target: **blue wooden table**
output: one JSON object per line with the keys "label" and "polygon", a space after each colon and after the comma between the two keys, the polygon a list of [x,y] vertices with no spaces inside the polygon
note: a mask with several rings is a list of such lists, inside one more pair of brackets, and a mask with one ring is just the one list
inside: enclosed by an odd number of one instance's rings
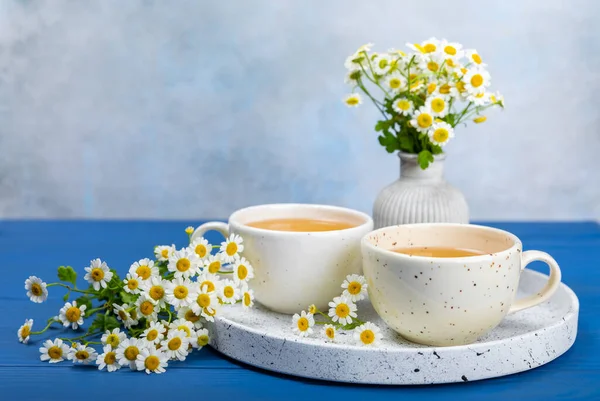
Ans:
{"label": "blue wooden table", "polygon": [[[132,400],[207,399],[213,395],[215,400],[290,399],[313,400],[317,399],[336,400],[410,399],[429,400],[458,399],[463,400],[515,400],[600,399],[600,226],[595,223],[495,223],[488,224],[513,232],[523,240],[524,248],[543,250],[553,255],[562,268],[564,282],[577,293],[581,305],[578,337],[572,349],[555,361],[528,372],[485,381],[432,386],[393,387],[340,384],[294,378],[252,368],[222,356],[209,348],[193,353],[186,362],[170,364],[166,374],[148,375],[123,369],[115,373],[99,372],[93,367],[74,366],[68,361],[52,365],[40,361],[38,349],[44,338],[54,338],[60,330],[52,330],[46,335],[36,337],[26,346],[17,341],[17,330],[27,317],[36,320],[34,328],[39,330],[47,318],[57,313],[62,304],[63,290],[52,287],[49,300],[42,304],[34,304],[26,297],[23,284],[28,275],[36,275],[48,282],[55,281],[57,266],[67,264],[76,268],[82,282],[82,271],[92,258],[100,257],[120,273],[125,273],[132,261],[152,256],[153,245],[166,244],[186,245],[187,238],[182,230],[188,225],[196,225],[202,222],[88,221],[0,221],[0,296],[2,315],[0,322],[0,400],[94,400],[125,399]],[[545,265],[535,264],[529,266],[545,272]],[[213,241],[218,241],[217,236],[209,237]]]}

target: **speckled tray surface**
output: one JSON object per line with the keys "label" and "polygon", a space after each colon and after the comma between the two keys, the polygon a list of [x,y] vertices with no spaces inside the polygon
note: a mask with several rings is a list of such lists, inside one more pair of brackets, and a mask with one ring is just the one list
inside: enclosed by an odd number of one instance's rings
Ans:
{"label": "speckled tray surface", "polygon": [[[535,368],[551,361],[566,352],[576,340],[579,303],[573,291],[562,283],[554,296],[547,302],[532,308],[507,316],[502,323],[486,336],[475,343],[465,346],[441,347],[429,347],[407,342],[386,326],[376,313],[367,300],[359,302],[359,315],[361,319],[372,321],[383,329],[384,338],[379,348],[364,348],[354,344],[351,332],[338,331],[336,343],[326,343],[318,332],[307,338],[300,338],[292,332],[291,316],[271,312],[257,305],[248,313],[239,307],[221,308],[222,314],[211,328],[212,332],[211,347],[228,356],[254,366],[282,373],[309,378],[343,382],[404,385],[444,383],[479,380],[511,374]],[[548,279],[546,275],[526,269],[521,278],[518,296],[534,293],[542,287]]]}

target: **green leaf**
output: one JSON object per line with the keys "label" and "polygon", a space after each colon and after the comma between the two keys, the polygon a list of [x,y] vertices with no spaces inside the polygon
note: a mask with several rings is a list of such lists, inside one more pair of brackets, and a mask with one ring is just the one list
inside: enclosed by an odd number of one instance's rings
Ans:
{"label": "green leaf", "polygon": [[98,313],[87,332],[91,332],[99,330],[102,331],[111,330],[120,326],[119,321],[115,317],[106,315],[102,313]]}
{"label": "green leaf", "polygon": [[405,134],[401,134],[399,137],[400,149],[407,152],[413,153],[414,151],[414,138],[407,133]]}
{"label": "green leaf", "polygon": [[85,296],[81,296],[74,301],[76,301],[78,306],[84,305],[86,306],[86,310],[88,310],[92,309],[92,304],[91,299]]}
{"label": "green leaf", "polygon": [[122,303],[132,304],[133,303],[137,300],[137,297],[135,295],[127,293],[128,292],[122,291],[120,293],[120,298],[121,296]]}
{"label": "green leaf", "polygon": [[383,131],[385,125],[385,121],[378,121],[375,126],[375,130],[376,132],[380,132]]}
{"label": "green leaf", "polygon": [[71,283],[74,285],[76,284],[77,274],[74,269],[70,266],[59,266],[58,269],[58,276],[59,280]]}
{"label": "green leaf", "polygon": [[112,330],[115,328],[120,327],[120,323],[119,322],[116,318],[112,316],[104,315],[105,316],[104,323],[104,330]]}
{"label": "green leaf", "polygon": [[434,158],[432,154],[427,150],[422,150],[418,155],[418,162],[421,168],[424,170],[428,167],[430,163],[434,161]]}
{"label": "green leaf", "polygon": [[70,292],[67,292],[63,297],[63,301],[66,302],[69,298]]}

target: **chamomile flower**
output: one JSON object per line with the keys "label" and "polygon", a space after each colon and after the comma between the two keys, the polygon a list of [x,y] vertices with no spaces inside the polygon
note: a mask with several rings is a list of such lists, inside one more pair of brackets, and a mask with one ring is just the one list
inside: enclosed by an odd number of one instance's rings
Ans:
{"label": "chamomile flower", "polygon": [[188,306],[194,301],[195,297],[193,291],[191,291],[192,282],[188,279],[185,279],[180,277],[174,279],[171,281],[166,283],[166,301],[177,309],[178,308]]}
{"label": "chamomile flower", "polygon": [[407,43],[406,45],[410,48],[421,53],[426,54],[437,52],[440,45],[440,41],[435,38],[431,38],[418,44],[417,43],[413,44]]}
{"label": "chamomile flower", "polygon": [[357,53],[367,52],[371,50],[374,44],[370,42],[360,46],[357,50]]}
{"label": "chamomile flower", "polygon": [[334,326],[330,324],[327,324],[323,326],[323,333],[325,337],[327,340],[332,342],[335,340],[336,330],[335,326]]}
{"label": "chamomile flower", "polygon": [[427,99],[427,104],[428,108],[431,112],[434,117],[443,117],[447,115],[449,110],[449,97],[441,95],[432,96]]}
{"label": "chamomile flower", "polygon": [[451,86],[450,91],[450,96],[464,100],[470,95],[467,91],[465,82],[462,80],[458,80]]}
{"label": "chamomile flower", "polygon": [[318,309],[315,304],[310,304],[312,305],[309,305],[307,309],[308,309],[308,313],[315,315],[318,311]]}
{"label": "chamomile flower", "polygon": [[446,60],[457,60],[461,59],[464,55],[464,51],[462,49],[462,45],[456,42],[449,42],[444,39],[440,43],[440,52]]}
{"label": "chamomile flower", "polygon": [[185,337],[189,340],[190,344],[195,342],[195,329],[193,323],[183,318],[179,318],[168,324],[169,332],[174,331],[181,331],[185,333]]}
{"label": "chamomile flower", "polygon": [[187,278],[193,277],[198,274],[199,270],[200,260],[196,254],[188,249],[185,248],[173,253],[169,259],[167,268],[171,272],[173,272],[176,278],[182,277]]}
{"label": "chamomile flower", "polygon": [[367,294],[367,288],[368,286],[364,277],[360,275],[356,274],[352,274],[347,276],[341,286],[344,290],[342,295],[347,296],[351,301],[355,302],[361,300],[365,298]]}
{"label": "chamomile flower", "polygon": [[75,346],[70,348],[67,355],[67,359],[72,360],[74,364],[80,363],[81,364],[87,364],[95,362],[98,355],[94,348],[86,346],[82,344],[76,344]]}
{"label": "chamomile flower", "polygon": [[182,319],[191,323],[192,323],[194,328],[199,329],[203,327],[201,320],[200,314],[196,314],[191,308],[187,307],[182,307],[177,310],[177,315],[179,319]]}
{"label": "chamomile flower", "polygon": [[392,57],[388,54],[380,54],[373,60],[372,65],[375,74],[382,76],[387,74],[391,70],[392,64]]}
{"label": "chamomile flower", "polygon": [[438,74],[444,63],[444,59],[440,56],[436,54],[429,54],[423,56],[419,58],[419,67],[425,72],[429,74]]}
{"label": "chamomile flower", "polygon": [[221,301],[225,304],[235,304],[240,297],[240,293],[239,289],[234,281],[230,280],[224,280],[221,284],[219,293],[219,297]]}
{"label": "chamomile flower", "polygon": [[168,367],[168,357],[164,351],[155,349],[154,347],[148,347],[150,348],[145,348],[138,354],[135,362],[137,369],[141,371],[145,370],[147,374],[155,373],[159,374],[165,372],[165,368]]}
{"label": "chamomile flower", "polygon": [[358,80],[361,78],[362,74],[362,70],[358,69],[353,69],[348,71],[345,77],[344,82],[349,85],[355,86],[358,84]]}
{"label": "chamomile flower", "polygon": [[480,92],[480,93],[469,95],[467,98],[468,101],[471,102],[476,106],[481,106],[486,105],[490,103],[490,93],[486,92]]}
{"label": "chamomile flower", "polygon": [[209,333],[207,329],[201,329],[196,331],[197,348],[200,349],[208,344],[210,340],[209,335]]}
{"label": "chamomile flower", "polygon": [[189,341],[187,337],[185,332],[181,330],[169,330],[167,336],[161,343],[161,350],[165,349],[164,350],[166,355],[171,359],[177,359],[181,361],[185,360],[188,354],[188,349]]}
{"label": "chamomile flower", "polygon": [[188,249],[196,254],[198,258],[203,262],[206,258],[210,256],[212,251],[212,245],[205,238],[201,237],[196,239],[189,245]]}
{"label": "chamomile flower", "polygon": [[154,261],[147,258],[145,258],[133,263],[130,267],[129,272],[132,275],[136,275],[138,279],[143,282],[150,279],[155,276],[159,276],[158,267],[154,265]]}
{"label": "chamomile flower", "polygon": [[134,338],[129,338],[120,343],[116,350],[116,358],[118,362],[121,366],[129,366],[131,370],[136,370],[136,361],[139,354],[145,349],[149,348],[154,349],[154,346],[150,345],[146,340]]}
{"label": "chamomile flower", "polygon": [[119,305],[115,304],[113,310],[114,314],[116,315],[118,319],[122,321],[125,328],[129,328],[137,324],[138,324],[138,318],[135,306],[132,306],[126,303],[122,304],[124,305]]}
{"label": "chamomile flower", "polygon": [[135,304],[138,315],[141,318],[146,318],[146,320],[152,321],[157,319],[157,315],[160,309],[157,302],[150,298],[146,293],[142,293],[142,295],[137,299]]}
{"label": "chamomile flower", "polygon": [[478,68],[474,68],[468,70],[462,80],[465,84],[465,88],[468,93],[472,95],[477,93],[484,92],[486,87],[488,87],[490,83],[490,76],[488,72],[482,69]]}
{"label": "chamomile flower", "polygon": [[168,282],[167,280],[163,280],[160,276],[155,276],[150,279],[145,281],[142,285],[143,292],[149,297],[155,302],[156,302],[159,308],[163,308],[166,304],[166,286]]}
{"label": "chamomile flower", "polygon": [[448,123],[444,122],[435,122],[432,126],[428,134],[429,138],[430,138],[431,142],[442,147],[446,145],[449,140],[454,137],[454,132],[452,127]]}
{"label": "chamomile flower", "polygon": [[135,273],[134,274],[128,273],[123,281],[124,285],[123,289],[124,289],[125,292],[132,294],[138,294],[140,291],[140,281]]}
{"label": "chamomile flower", "polygon": [[69,351],[69,347],[60,339],[55,339],[54,341],[46,340],[43,344],[44,346],[39,348],[40,354],[41,352],[40,359],[42,361],[48,361],[51,363],[55,363],[63,361],[66,358]]}
{"label": "chamomile flower", "polygon": [[41,303],[45,301],[48,297],[47,284],[39,278],[35,276],[30,276],[25,282],[25,288],[27,291],[27,295],[32,302],[37,303]]}
{"label": "chamomile flower", "polygon": [[482,61],[481,57],[477,51],[473,49],[465,51],[465,55],[469,63],[473,63],[475,65],[482,67],[487,66]]}
{"label": "chamomile flower", "polygon": [[365,346],[374,346],[378,345],[382,337],[380,329],[375,324],[368,322],[354,329],[354,338],[358,344]]}
{"label": "chamomile flower", "polygon": [[246,282],[254,277],[254,272],[253,268],[247,260],[243,257],[242,257],[234,261],[233,277],[234,281],[239,284]]}
{"label": "chamomile flower", "polygon": [[120,331],[120,328],[115,328],[111,331],[107,329],[101,338],[102,345],[110,345],[115,350],[121,342],[128,338],[126,333]]}
{"label": "chamomile flower", "polygon": [[494,104],[499,104],[503,109],[505,104],[504,101],[504,97],[498,92],[494,92],[496,93],[490,94],[490,101]]}
{"label": "chamomile flower", "polygon": [[221,269],[223,265],[223,259],[221,255],[222,255],[223,254],[219,253],[215,255],[209,255],[204,261],[204,271],[209,273],[214,274],[218,273]]}
{"label": "chamomile flower", "polygon": [[354,93],[347,95],[344,99],[345,104],[349,107],[355,107],[359,106],[362,102],[362,97],[357,93]]}
{"label": "chamomile flower", "polygon": [[338,322],[343,325],[352,323],[352,319],[358,317],[356,312],[357,308],[355,304],[348,297],[344,296],[339,297],[335,297],[332,302],[329,302],[329,315],[334,322]]}
{"label": "chamomile flower", "polygon": [[118,362],[116,358],[116,353],[114,350],[115,348],[110,345],[103,345],[103,353],[99,354],[96,359],[96,364],[100,366],[98,366],[98,370],[103,370],[106,366],[107,372],[113,372],[121,368],[121,366]]}
{"label": "chamomile flower", "polygon": [[87,272],[83,278],[90,283],[97,292],[101,288],[106,288],[108,282],[112,279],[113,275],[106,263],[101,261],[100,259],[95,259],[90,262],[90,266],[83,269]]}
{"label": "chamomile flower", "polygon": [[155,247],[154,252],[155,256],[158,261],[167,261],[170,257],[175,251],[176,250],[175,245],[167,246],[169,245],[163,245]]}
{"label": "chamomile flower", "polygon": [[28,343],[30,336],[33,323],[33,319],[26,319],[24,324],[19,328],[18,332],[18,336],[19,342],[26,344]]}
{"label": "chamomile flower", "polygon": [[411,114],[414,108],[414,106],[413,102],[405,98],[399,98],[394,101],[393,105],[393,109],[401,115],[407,116]]}
{"label": "chamomile flower", "polygon": [[[362,64],[366,62],[366,55],[362,51],[358,51],[350,56],[346,59],[344,65],[346,69],[351,70],[355,70],[360,69]],[[369,50],[364,50],[367,51]]]}
{"label": "chamomile flower", "polygon": [[207,292],[217,292],[220,290],[221,282],[219,275],[206,272],[199,275],[197,279],[197,283],[193,283],[193,288],[200,289],[204,286],[206,286]]}
{"label": "chamomile flower", "polygon": [[214,316],[216,315],[219,304],[216,292],[208,292],[208,285],[203,285],[199,291],[195,292],[195,298],[192,302],[190,306],[194,313],[199,314],[209,321],[214,321]]}
{"label": "chamomile flower", "polygon": [[243,241],[242,237],[236,234],[231,234],[229,238],[225,241],[221,243],[220,251],[222,255],[222,260],[225,262],[233,262],[239,255],[244,249]]}
{"label": "chamomile flower", "polygon": [[312,328],[315,323],[314,318],[312,314],[308,314],[304,311],[301,311],[301,314],[294,314],[292,318],[293,322],[293,331],[303,338],[313,333],[313,329]]}
{"label": "chamomile flower", "polygon": [[194,231],[194,227],[190,226],[188,226],[187,228],[186,226],[185,232],[189,237]]}
{"label": "chamomile flower", "polygon": [[65,328],[66,327],[71,326],[73,330],[76,330],[84,321],[83,317],[85,316],[86,305],[77,306],[77,301],[73,301],[72,303],[66,302],[64,306],[60,309],[59,314],[59,318]]}
{"label": "chamomile flower", "polygon": [[254,291],[245,287],[243,288],[242,289],[242,296],[241,301],[242,299],[242,305],[244,309],[251,308],[254,304]]}
{"label": "chamomile flower", "polygon": [[406,80],[399,72],[395,71],[387,77],[386,82],[386,87],[396,92],[400,92],[405,90],[407,85],[407,81]]}
{"label": "chamomile flower", "polygon": [[151,321],[148,328],[142,333],[142,337],[148,341],[148,343],[156,344],[160,344],[160,343],[164,338],[164,334],[166,330],[165,326],[161,323],[156,321]]}
{"label": "chamomile flower", "polygon": [[414,113],[413,118],[410,123],[417,131],[421,133],[425,133],[429,130],[433,123],[433,113],[429,108],[424,106],[420,108]]}

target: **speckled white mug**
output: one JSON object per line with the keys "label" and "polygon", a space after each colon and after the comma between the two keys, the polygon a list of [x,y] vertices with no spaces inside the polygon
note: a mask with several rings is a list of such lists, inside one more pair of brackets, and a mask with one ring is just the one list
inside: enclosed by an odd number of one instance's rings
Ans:
{"label": "speckled white mug", "polygon": [[[204,235],[207,231],[215,230],[228,237],[231,232],[241,235],[244,241],[243,255],[253,265],[255,277],[249,282],[257,301],[272,311],[289,314],[297,313],[314,303],[320,310],[325,310],[330,300],[341,293],[340,286],[347,274],[362,274],[361,262],[360,243],[362,237],[373,229],[373,221],[367,214],[350,209],[335,206],[304,204],[269,204],[250,207],[238,210],[229,217],[229,224],[214,222],[204,224],[197,228],[192,235],[192,239]],[[346,222],[356,225],[348,229],[319,232],[299,232],[277,231],[251,227],[245,224],[258,221],[281,218],[299,218],[320,219]]]}
{"label": "speckled white mug", "polygon": [[[507,314],[534,306],[549,299],[558,287],[561,279],[561,272],[557,263],[550,255],[539,251],[522,251],[522,243],[516,236],[506,231],[479,225],[432,223],[428,224],[413,224],[385,227],[367,234],[362,241],[363,269],[367,280],[369,297],[376,311],[389,326],[409,341],[434,346],[462,345],[471,343],[497,326]],[[527,264],[537,260],[547,263],[550,269],[549,282],[538,293],[520,300],[515,299],[521,273]],[[391,249],[408,247],[446,247],[479,250],[486,255],[452,258],[424,257],[392,252]]]}

